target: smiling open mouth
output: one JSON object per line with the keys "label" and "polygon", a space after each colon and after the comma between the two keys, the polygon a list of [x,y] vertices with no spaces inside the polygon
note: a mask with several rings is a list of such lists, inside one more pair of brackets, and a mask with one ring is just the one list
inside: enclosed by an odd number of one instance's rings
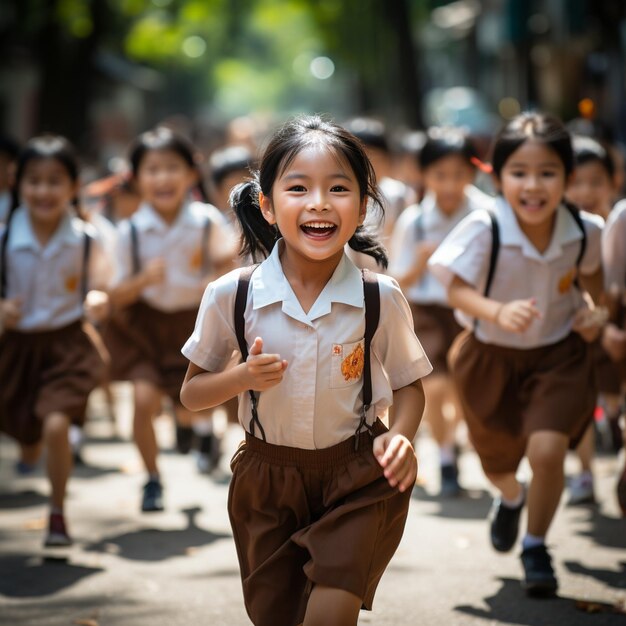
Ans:
{"label": "smiling open mouth", "polygon": [[328,236],[334,232],[337,228],[337,226],[331,223],[327,222],[318,222],[314,223],[310,223],[304,224],[300,226],[301,230],[306,234],[312,237],[322,238]]}

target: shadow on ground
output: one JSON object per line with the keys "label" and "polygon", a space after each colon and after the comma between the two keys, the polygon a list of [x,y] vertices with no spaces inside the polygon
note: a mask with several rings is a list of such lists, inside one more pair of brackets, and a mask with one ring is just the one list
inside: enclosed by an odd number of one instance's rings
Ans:
{"label": "shadow on ground", "polygon": [[613,570],[596,568],[589,568],[578,562],[571,561],[567,561],[563,564],[571,573],[592,578],[606,585],[615,589],[622,590],[626,590],[626,562],[616,563],[617,569]]}
{"label": "shadow on ground", "polygon": [[599,545],[612,548],[626,549],[626,519],[606,516],[596,507],[592,507],[588,509],[588,519],[582,520],[589,523],[589,527],[583,531],[579,532],[580,535],[587,537]]}
{"label": "shadow on ground", "polygon": [[85,546],[85,551],[114,554],[125,559],[145,561],[161,561],[174,557],[185,556],[193,549],[208,545],[220,539],[231,538],[229,534],[211,532],[198,527],[195,520],[196,515],[202,510],[198,507],[182,510],[187,517],[187,525],[185,529],[167,530],[148,528],[104,538],[96,543]]}
{"label": "shadow on ground", "polygon": [[486,519],[492,502],[492,496],[488,491],[482,490],[463,490],[462,494],[458,497],[450,498],[444,498],[438,495],[430,495],[422,486],[416,486],[413,491],[412,497],[420,501],[433,503],[438,505],[438,510],[435,510],[432,514],[437,516],[454,519],[477,520]]}
{"label": "shadow on ground", "polygon": [[25,490],[0,494],[0,510],[12,510],[40,506],[48,502],[48,497],[42,493],[32,490]]}

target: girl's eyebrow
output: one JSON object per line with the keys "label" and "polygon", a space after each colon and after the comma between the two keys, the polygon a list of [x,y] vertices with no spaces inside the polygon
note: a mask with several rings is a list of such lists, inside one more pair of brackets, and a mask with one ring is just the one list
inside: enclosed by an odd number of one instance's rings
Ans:
{"label": "girl's eyebrow", "polygon": [[[292,172],[285,175],[284,178],[285,180],[298,179],[307,179],[311,178],[310,176],[302,173],[296,172]],[[331,174],[326,178],[331,179],[336,179],[338,178],[347,180],[351,180],[350,176],[346,174],[341,172]]]}
{"label": "girl's eyebrow", "polygon": [[549,161],[541,162],[533,164],[526,162],[513,162],[506,164],[510,167],[528,167],[534,165],[541,167],[558,167],[562,164],[560,162],[555,160],[556,161]]}

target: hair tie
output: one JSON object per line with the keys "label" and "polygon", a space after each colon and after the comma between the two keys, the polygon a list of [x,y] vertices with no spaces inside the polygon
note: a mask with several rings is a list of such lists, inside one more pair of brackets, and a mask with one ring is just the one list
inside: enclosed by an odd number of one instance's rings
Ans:
{"label": "hair tie", "polygon": [[492,164],[484,162],[477,157],[475,156],[470,158],[470,162],[478,169],[487,174],[493,174],[493,169]]}

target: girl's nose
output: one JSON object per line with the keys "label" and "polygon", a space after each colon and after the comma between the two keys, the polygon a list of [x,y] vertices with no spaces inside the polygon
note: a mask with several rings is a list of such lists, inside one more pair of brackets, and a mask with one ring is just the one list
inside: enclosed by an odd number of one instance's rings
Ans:
{"label": "girl's nose", "polygon": [[308,208],[312,210],[319,210],[317,211],[325,210],[329,208],[324,191],[320,190],[321,191],[314,191],[311,196]]}

